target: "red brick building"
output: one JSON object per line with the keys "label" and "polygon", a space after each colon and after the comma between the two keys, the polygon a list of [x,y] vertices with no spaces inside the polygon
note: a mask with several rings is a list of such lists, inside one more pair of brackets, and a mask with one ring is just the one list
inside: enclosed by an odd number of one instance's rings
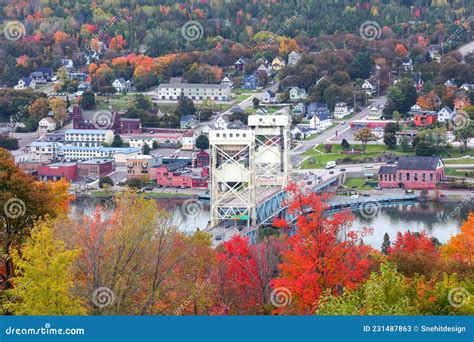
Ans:
{"label": "red brick building", "polygon": [[67,162],[63,163],[60,162],[56,163],[48,164],[38,167],[38,179],[42,181],[57,181],[64,178],[68,181],[72,181],[76,179],[77,171],[77,163],[73,162]]}
{"label": "red brick building", "polygon": [[77,179],[85,179],[89,178],[93,179],[97,179],[103,176],[110,174],[114,169],[113,159],[101,159],[95,158],[97,159],[92,159],[85,161],[79,162],[77,165]]}
{"label": "red brick building", "polygon": [[383,166],[379,169],[378,178],[379,187],[384,188],[426,189],[434,189],[439,182],[444,178],[444,165],[440,157],[405,156],[400,158],[396,166]]}
{"label": "red brick building", "polygon": [[114,134],[138,134],[142,133],[142,124],[140,119],[131,119],[125,118],[125,112],[110,112],[109,116],[104,110],[102,113],[91,111],[84,112],[80,106],[76,105],[73,108],[72,118],[73,124],[73,129],[110,129],[114,131]]}

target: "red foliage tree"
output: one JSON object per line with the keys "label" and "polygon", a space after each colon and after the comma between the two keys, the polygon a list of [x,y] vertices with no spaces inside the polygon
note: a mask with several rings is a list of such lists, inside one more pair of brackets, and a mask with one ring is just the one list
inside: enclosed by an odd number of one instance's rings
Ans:
{"label": "red foliage tree", "polygon": [[323,292],[328,289],[337,294],[343,287],[356,288],[368,275],[372,264],[369,257],[373,250],[369,247],[361,244],[361,236],[370,232],[364,228],[361,234],[350,229],[353,217],[349,212],[342,212],[327,216],[323,214],[327,206],[325,197],[313,193],[305,194],[293,184],[288,189],[292,197],[289,207],[289,212],[296,217],[297,232],[286,241],[287,249],[282,252],[283,261],[279,266],[281,275],[271,283],[274,288],[283,288],[292,295],[289,305],[276,309],[276,313],[305,314],[313,314],[318,306],[318,300]]}
{"label": "red foliage tree", "polygon": [[270,297],[271,289],[270,284],[275,274],[278,270],[279,256],[284,247],[282,240],[276,237],[272,237],[256,245],[249,245],[248,238],[244,238],[236,236],[224,244],[224,251],[218,253],[217,258],[218,264],[217,279],[219,298],[220,314],[256,314],[269,313],[271,309],[270,302]]}
{"label": "red foliage tree", "polygon": [[438,249],[433,243],[432,239],[424,232],[418,233],[409,231],[402,234],[399,232],[396,240],[393,246],[388,249],[389,260],[396,264],[399,271],[409,277],[411,277],[416,274],[420,274],[431,277],[436,269],[439,269],[440,256]]}

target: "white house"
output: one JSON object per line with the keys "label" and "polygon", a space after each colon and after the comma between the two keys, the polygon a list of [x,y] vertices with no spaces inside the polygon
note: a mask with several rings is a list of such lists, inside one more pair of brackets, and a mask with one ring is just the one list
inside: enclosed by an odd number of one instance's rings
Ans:
{"label": "white house", "polygon": [[65,141],[71,144],[76,146],[95,147],[102,146],[103,143],[111,144],[114,138],[114,134],[112,130],[102,130],[74,129],[70,129],[65,131]]}
{"label": "white house", "polygon": [[306,105],[305,107],[304,103],[300,102],[301,103],[298,103],[293,107],[292,112],[293,115],[301,115],[301,116],[306,114]]}
{"label": "white house", "polygon": [[46,131],[54,131],[56,128],[56,122],[50,117],[45,117],[39,121],[38,128],[39,130]]}
{"label": "white house", "polygon": [[225,77],[221,80],[221,85],[222,85],[230,87],[234,86],[233,85],[233,83],[227,76]]}
{"label": "white house", "polygon": [[216,120],[214,126],[215,124],[215,128],[220,129],[227,129],[227,127],[229,122],[228,117],[224,116],[219,116]]}
{"label": "white house", "polygon": [[291,101],[297,101],[305,99],[307,96],[306,90],[302,88],[296,87],[292,87],[289,92],[289,96]]}
{"label": "white house", "polygon": [[309,124],[310,128],[315,129],[319,131],[325,130],[326,129],[332,125],[332,121],[327,114],[320,114],[312,117]]}
{"label": "white house", "polygon": [[410,111],[415,112],[421,112],[422,110],[422,108],[418,105],[417,104],[413,105],[410,109]]}
{"label": "white house", "polygon": [[374,105],[369,108],[369,118],[374,119],[380,119],[380,118],[382,114],[382,110],[378,105]]}
{"label": "white house", "polygon": [[277,98],[276,93],[271,90],[266,90],[263,95],[262,100],[263,103],[275,103],[277,102]]}
{"label": "white house", "polygon": [[456,112],[448,107],[444,107],[437,113],[438,117],[437,119],[439,122],[443,122],[450,121],[452,120]]}
{"label": "white house", "polygon": [[404,70],[404,71],[408,72],[409,71],[413,71],[413,63],[411,58],[409,57],[405,57],[402,61],[402,66]]}
{"label": "white house", "polygon": [[36,83],[34,79],[30,77],[24,77],[19,80],[17,85],[13,87],[15,88],[13,89],[18,89],[20,90],[28,88],[30,88],[34,90],[36,87]]}
{"label": "white house", "polygon": [[189,134],[183,134],[183,135],[181,139],[182,146],[182,150],[186,150],[190,151],[194,150],[195,144],[195,138],[193,132],[189,132]]}
{"label": "white house", "polygon": [[334,111],[334,117],[338,119],[341,119],[353,112],[352,111],[345,102],[338,102],[340,103],[336,103]]}
{"label": "white house", "polygon": [[458,88],[461,90],[463,90],[467,92],[471,90],[474,90],[474,84],[465,83]]}
{"label": "white house", "polygon": [[273,70],[278,71],[279,71],[285,66],[285,62],[282,58],[278,57],[274,58],[271,64]]}
{"label": "white house", "polygon": [[112,84],[113,87],[115,88],[116,92],[120,93],[128,91],[130,89],[131,85],[130,81],[123,78],[117,78],[119,79],[115,79],[115,80]]}
{"label": "white house", "polygon": [[371,95],[376,91],[377,86],[376,82],[372,79],[366,79],[362,85],[362,89],[366,94]]}
{"label": "white house", "polygon": [[288,56],[288,63],[289,65],[293,65],[297,64],[301,57],[301,56],[302,55],[295,51],[292,51]]}

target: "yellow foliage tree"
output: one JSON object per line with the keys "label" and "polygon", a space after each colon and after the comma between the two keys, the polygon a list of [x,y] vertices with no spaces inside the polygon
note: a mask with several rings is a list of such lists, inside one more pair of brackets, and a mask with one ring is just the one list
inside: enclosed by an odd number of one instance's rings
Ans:
{"label": "yellow foliage tree", "polygon": [[17,276],[13,278],[14,288],[7,291],[10,300],[6,305],[6,309],[16,315],[85,315],[86,311],[80,300],[71,293],[74,284],[73,279],[72,265],[78,255],[78,251],[66,249],[65,243],[55,237],[51,227],[54,221],[46,220],[36,225],[30,238],[21,250],[21,255],[17,249],[12,253],[13,261],[17,268]]}

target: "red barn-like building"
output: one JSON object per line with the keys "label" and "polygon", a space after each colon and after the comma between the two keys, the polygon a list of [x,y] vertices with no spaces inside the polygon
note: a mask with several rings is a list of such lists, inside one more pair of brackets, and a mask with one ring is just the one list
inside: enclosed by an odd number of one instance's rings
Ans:
{"label": "red barn-like building", "polygon": [[72,181],[76,179],[77,171],[77,163],[73,162],[69,162],[63,163],[60,162],[56,163],[48,164],[38,167],[38,176],[39,180],[44,181],[57,181],[64,178],[68,181]]}
{"label": "red barn-like building", "polygon": [[439,182],[444,178],[444,165],[440,157],[405,156],[400,158],[396,166],[383,166],[379,169],[378,178],[378,183],[381,188],[394,188],[417,189],[434,189]]}
{"label": "red barn-like building", "polygon": [[416,127],[425,127],[430,126],[436,122],[437,120],[437,113],[433,111],[419,111],[421,112],[416,112],[414,115],[414,122]]}

